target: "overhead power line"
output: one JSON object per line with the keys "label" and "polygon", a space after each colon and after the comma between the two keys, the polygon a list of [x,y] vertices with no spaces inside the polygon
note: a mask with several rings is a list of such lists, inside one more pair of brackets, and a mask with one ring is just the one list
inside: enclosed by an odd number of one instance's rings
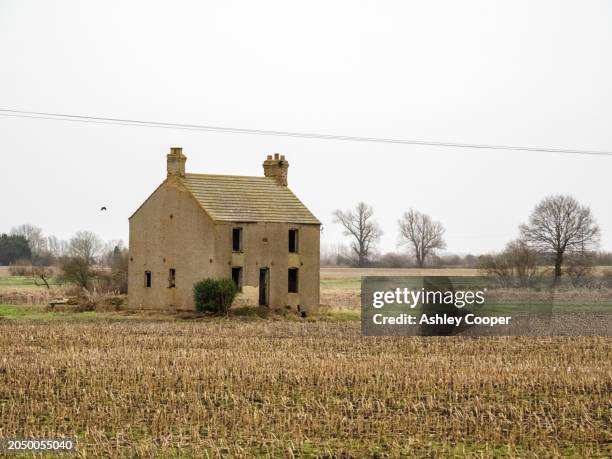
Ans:
{"label": "overhead power line", "polygon": [[66,114],[27,111],[10,109],[0,109],[0,116],[11,117],[28,118],[87,123],[120,125],[156,128],[190,130],[251,135],[275,136],[322,140],[328,140],[376,143],[461,148],[523,151],[562,154],[607,156],[612,156],[612,151],[605,151],[540,147],[463,143],[420,140],[351,136],[330,134],[254,129],[178,123],[111,118]]}

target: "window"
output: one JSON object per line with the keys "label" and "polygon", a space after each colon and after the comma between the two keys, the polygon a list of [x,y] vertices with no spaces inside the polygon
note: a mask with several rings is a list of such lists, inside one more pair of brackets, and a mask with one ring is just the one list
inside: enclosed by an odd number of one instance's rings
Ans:
{"label": "window", "polygon": [[175,268],[171,268],[170,270],[169,268],[168,287],[170,288],[174,288],[176,285],[176,270]]}
{"label": "window", "polygon": [[298,253],[298,230],[296,229],[290,229],[289,232],[289,253]]}
{"label": "window", "polygon": [[151,271],[145,271],[145,286],[146,288],[150,288],[152,285],[152,275]]}
{"label": "window", "polygon": [[298,268],[289,268],[288,273],[288,292],[291,293],[298,293]]}
{"label": "window", "polygon": [[242,290],[242,267],[233,267],[232,270],[232,279],[235,284],[238,291],[239,292],[243,291]]}
{"label": "window", "polygon": [[242,240],[242,228],[233,228],[232,233],[232,246],[233,252],[242,252],[243,247]]}
{"label": "window", "polygon": [[269,285],[270,277],[269,268],[260,268],[259,277],[259,306],[269,306]]}

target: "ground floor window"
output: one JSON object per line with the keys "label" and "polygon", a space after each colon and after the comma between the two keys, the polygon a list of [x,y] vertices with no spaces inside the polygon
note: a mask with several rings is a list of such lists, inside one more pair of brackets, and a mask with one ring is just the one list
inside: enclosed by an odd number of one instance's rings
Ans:
{"label": "ground floor window", "polygon": [[238,291],[239,292],[243,291],[242,290],[242,267],[233,267],[232,270],[232,279],[235,284]]}
{"label": "ground floor window", "polygon": [[269,285],[270,279],[269,268],[260,268],[259,277],[259,306],[269,306]]}
{"label": "ground floor window", "polygon": [[288,273],[288,292],[291,293],[298,293],[298,268],[289,268]]}

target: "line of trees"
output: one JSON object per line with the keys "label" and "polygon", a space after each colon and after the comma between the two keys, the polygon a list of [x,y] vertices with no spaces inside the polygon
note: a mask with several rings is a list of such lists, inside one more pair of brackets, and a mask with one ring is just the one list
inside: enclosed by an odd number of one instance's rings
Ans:
{"label": "line of trees", "polygon": [[405,247],[408,251],[381,255],[376,254],[376,245],[383,233],[375,219],[373,207],[363,202],[358,203],[354,209],[344,211],[336,210],[333,215],[335,223],[340,224],[350,240],[349,251],[342,246],[336,247],[335,253],[323,260],[356,267],[375,266],[399,267],[412,265],[417,267],[445,265],[479,267],[494,275],[516,279],[522,284],[527,284],[535,274],[538,266],[553,264],[555,280],[559,280],[564,272],[579,277],[588,271],[588,267],[595,264],[612,265],[612,253],[597,252],[601,232],[589,207],[581,204],[574,197],[567,195],[552,195],[545,198],[535,206],[526,223],[519,225],[519,238],[507,244],[501,253],[476,256],[439,255],[447,247],[444,237],[446,231],[442,223],[434,220],[426,214],[411,208],[398,219],[398,246]]}
{"label": "line of trees", "polygon": [[40,284],[49,288],[50,278],[55,277],[62,282],[67,282],[90,292],[95,289],[120,293],[127,293],[127,281],[128,251],[121,240],[104,243],[98,235],[89,231],[78,231],[67,241],[61,240],[54,236],[45,237],[41,228],[28,224],[23,224],[12,229],[10,234],[0,234],[0,265],[9,265],[12,274],[35,277]]}
{"label": "line of trees", "polygon": [[[374,262],[374,253],[378,242],[383,233],[374,217],[374,211],[372,206],[360,201],[354,209],[343,211],[338,209],[334,213],[334,222],[342,225],[345,236],[350,236],[350,252],[339,255],[347,265],[359,267],[372,266]],[[444,239],[445,228],[440,222],[432,220],[430,216],[413,209],[411,209],[402,215],[398,222],[399,230],[399,244],[406,247],[416,261],[417,266],[422,267],[435,256],[438,251],[446,248],[446,243]],[[401,256],[396,255],[396,263],[402,263]],[[392,258],[393,254],[387,254],[387,258]]]}
{"label": "line of trees", "polygon": [[[345,255],[347,263],[359,267],[371,266],[372,262],[372,255],[383,232],[374,218],[374,211],[372,206],[360,201],[354,209],[343,211],[338,209],[334,213],[334,222],[340,224],[343,228],[345,236],[351,236],[350,253]],[[435,255],[436,251],[446,248],[446,244],[443,238],[445,229],[441,223],[433,220],[427,215],[413,209],[411,209],[403,215],[399,221],[400,244],[408,246],[415,258],[418,266],[423,267],[428,259]]]}

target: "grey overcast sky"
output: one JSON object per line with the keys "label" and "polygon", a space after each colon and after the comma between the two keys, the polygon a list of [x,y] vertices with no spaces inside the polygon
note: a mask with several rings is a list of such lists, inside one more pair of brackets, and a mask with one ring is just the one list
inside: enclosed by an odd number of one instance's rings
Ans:
{"label": "grey overcast sky", "polygon": [[[612,150],[612,2],[608,0],[539,1],[307,1],[58,1],[0,0],[0,108],[252,128],[445,141]],[[552,193],[569,193],[591,207],[602,229],[602,249],[612,250],[611,157],[578,156],[415,146],[386,145],[198,132],[0,117],[0,233],[26,222],[41,226],[47,234],[67,238],[80,228],[95,231],[105,239],[128,239],[128,217],[165,177],[165,155],[171,146],[183,146],[190,172],[261,175],[264,155],[278,151],[288,156],[290,186],[324,224],[323,244],[332,244],[344,238],[330,216],[335,208],[349,208],[361,199],[373,205],[384,232],[380,250],[396,249],[398,216],[413,206],[445,224],[449,252],[474,253],[502,249],[541,198]]]}

